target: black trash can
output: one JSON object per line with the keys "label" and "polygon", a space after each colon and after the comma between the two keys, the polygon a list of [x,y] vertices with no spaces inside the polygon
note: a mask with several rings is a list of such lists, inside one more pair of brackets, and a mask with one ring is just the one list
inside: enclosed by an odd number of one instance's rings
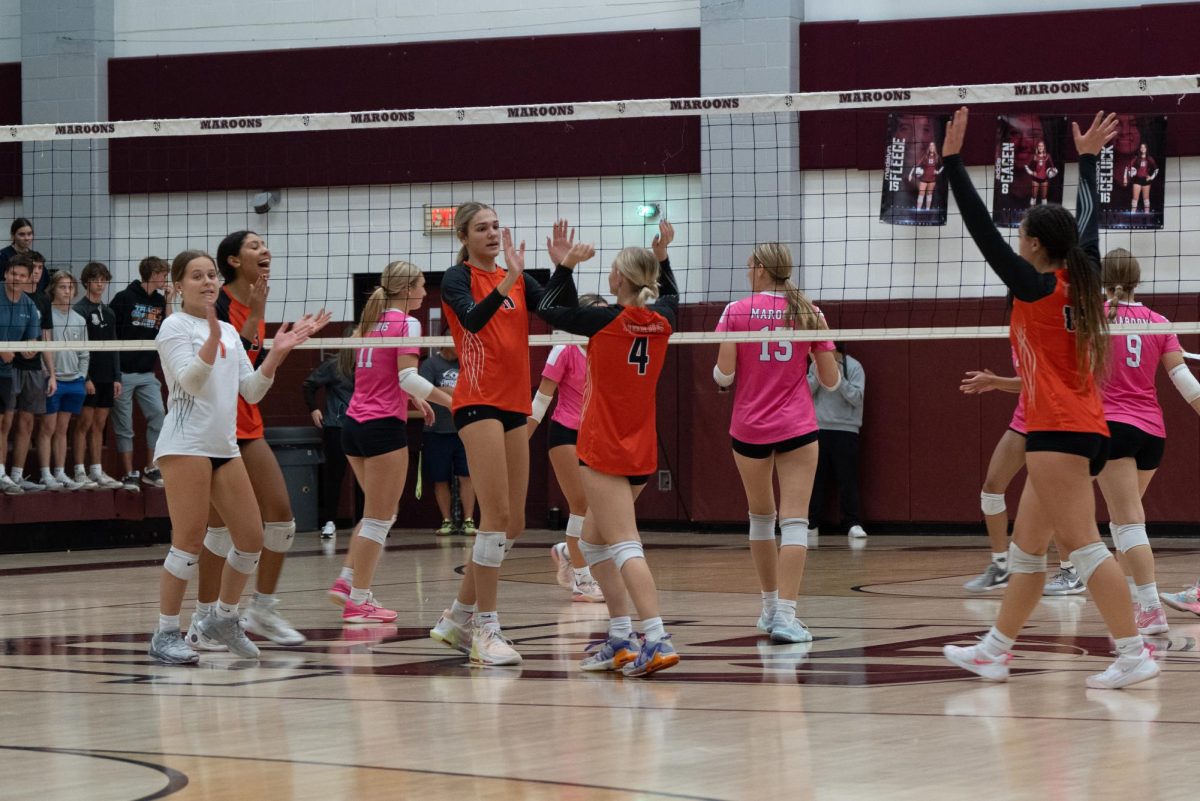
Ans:
{"label": "black trash can", "polygon": [[321,430],[313,426],[303,427],[271,427],[265,429],[265,438],[279,463],[286,485],[298,532],[314,531],[318,528],[318,467],[324,460],[321,443]]}

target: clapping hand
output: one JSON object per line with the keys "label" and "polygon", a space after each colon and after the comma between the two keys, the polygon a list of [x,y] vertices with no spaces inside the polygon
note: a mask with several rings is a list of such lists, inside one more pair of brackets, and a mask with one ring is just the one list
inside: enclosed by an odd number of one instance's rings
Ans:
{"label": "clapping hand", "polygon": [[660,262],[667,261],[667,251],[668,247],[675,237],[674,229],[671,223],[664,217],[659,224],[659,232],[652,241],[651,247],[656,259]]}
{"label": "clapping hand", "polygon": [[1081,155],[1098,155],[1103,146],[1117,135],[1119,127],[1116,114],[1111,112],[1106,118],[1103,111],[1098,111],[1087,131],[1081,133],[1078,123],[1072,121],[1072,131],[1077,152]]}
{"label": "clapping hand", "polygon": [[569,227],[568,221],[564,219],[558,219],[554,225],[552,235],[545,240],[552,265],[557,265],[561,264],[574,243],[575,231]]}
{"label": "clapping hand", "polygon": [[526,247],[524,240],[515,248],[510,228],[502,228],[502,246],[505,257],[505,265],[509,273],[515,276],[521,275],[524,270],[524,258]]}

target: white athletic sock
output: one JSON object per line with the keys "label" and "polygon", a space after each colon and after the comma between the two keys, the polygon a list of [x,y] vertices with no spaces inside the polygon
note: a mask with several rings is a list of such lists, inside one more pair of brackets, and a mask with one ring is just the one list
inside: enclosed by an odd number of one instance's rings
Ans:
{"label": "white athletic sock", "polygon": [[76,464],[73,469],[76,474],[82,472],[86,474],[86,470],[84,464]]}
{"label": "white athletic sock", "polygon": [[42,467],[40,470],[40,475],[43,480],[53,478],[53,474],[52,470],[48,467]]}
{"label": "white athletic sock", "polygon": [[1011,651],[1015,643],[1013,639],[1004,635],[993,626],[981,642],[979,648],[983,654],[994,659],[999,657]]}
{"label": "white athletic sock", "polygon": [[218,617],[223,619],[238,618],[239,607],[238,602],[230,605],[222,601],[218,600],[216,607],[216,612]]}
{"label": "white athletic sock", "polygon": [[1160,606],[1159,594],[1156,581],[1151,583],[1136,586],[1135,591],[1137,602],[1144,608],[1152,608]]}
{"label": "white athletic sock", "polygon": [[275,595],[265,593],[255,592],[252,601],[253,604],[258,605],[267,605],[276,600]]}
{"label": "white athletic sock", "polygon": [[1074,571],[1074,566],[1072,562],[1068,560],[1060,560],[1059,565],[1060,565],[1060,569],[1065,570]]}
{"label": "white athletic sock", "polygon": [[779,599],[775,611],[775,619],[782,617],[785,624],[789,624],[795,619],[797,602],[793,600]]}
{"label": "white athletic sock", "polygon": [[576,584],[585,584],[592,581],[592,576],[589,569],[586,565],[581,568],[573,568],[574,579]]}
{"label": "white athletic sock", "polygon": [[633,635],[632,621],[630,616],[623,616],[610,618],[608,633],[610,638],[618,638],[631,639]]}
{"label": "white athletic sock", "polygon": [[653,643],[662,639],[666,635],[661,616],[643,620],[644,634],[647,642]]}
{"label": "white athletic sock", "polygon": [[1006,565],[1007,561],[1007,552],[1003,552],[999,553],[993,553],[991,554],[993,562],[1001,566]]}
{"label": "white athletic sock", "polygon": [[206,603],[197,601],[195,608],[194,616],[199,617],[204,617],[211,613],[214,607],[214,603]]}
{"label": "white athletic sock", "polygon": [[452,602],[451,613],[451,618],[457,625],[465,625],[476,611],[476,605],[466,605],[461,603],[456,599]]}
{"label": "white athletic sock", "polygon": [[102,468],[100,464],[94,464],[90,466],[88,471],[90,475],[94,476],[98,476],[102,474]]}
{"label": "white athletic sock", "polygon": [[1137,591],[1138,587],[1133,576],[1125,576],[1129,592],[1131,597],[1137,600]]}
{"label": "white athletic sock", "polygon": [[1127,638],[1115,639],[1115,643],[1116,649],[1120,657],[1140,657],[1144,647],[1143,637],[1139,634]]}
{"label": "white athletic sock", "polygon": [[778,591],[761,592],[763,610],[771,614],[773,614],[778,602]]}
{"label": "white athletic sock", "polygon": [[10,476],[13,481],[17,483],[20,483],[24,477],[23,468],[19,467],[13,467]]}
{"label": "white athletic sock", "polygon": [[366,588],[352,588],[349,597],[352,603],[359,605],[366,601],[370,591]]}
{"label": "white athletic sock", "polygon": [[475,615],[476,624],[482,629],[491,629],[497,631],[501,630],[497,611],[491,611],[489,612],[477,612]]}
{"label": "white athletic sock", "polygon": [[160,614],[159,616],[158,631],[164,631],[168,632],[173,631],[177,633],[180,629],[179,615],[168,616]]}
{"label": "white athletic sock", "polygon": [[53,477],[58,478],[67,478],[65,466],[62,466],[53,468],[52,473]]}
{"label": "white athletic sock", "polygon": [[354,574],[354,569],[349,567],[343,567],[340,571],[339,578],[344,579],[348,582],[352,582]]}

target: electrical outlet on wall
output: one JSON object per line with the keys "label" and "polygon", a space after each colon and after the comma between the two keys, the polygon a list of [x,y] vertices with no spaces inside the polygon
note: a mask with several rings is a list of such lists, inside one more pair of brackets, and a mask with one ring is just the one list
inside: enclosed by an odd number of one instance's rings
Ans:
{"label": "electrical outlet on wall", "polygon": [[660,470],[657,472],[658,490],[661,492],[668,492],[672,490],[672,475],[670,470]]}

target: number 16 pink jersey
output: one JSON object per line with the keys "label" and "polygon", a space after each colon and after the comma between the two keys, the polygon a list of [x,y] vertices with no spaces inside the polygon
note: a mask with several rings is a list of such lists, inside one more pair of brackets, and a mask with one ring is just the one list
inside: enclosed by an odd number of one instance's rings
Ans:
{"label": "number 16 pink jersey", "polygon": [[[776,342],[737,343],[736,385],[730,433],[733,438],[749,444],[771,444],[801,436],[817,429],[817,422],[807,378],[809,352],[834,351],[833,342],[776,341]],[[717,326],[716,331],[762,331],[786,328],[787,299],[783,293],[760,292],[727,305]]]}

